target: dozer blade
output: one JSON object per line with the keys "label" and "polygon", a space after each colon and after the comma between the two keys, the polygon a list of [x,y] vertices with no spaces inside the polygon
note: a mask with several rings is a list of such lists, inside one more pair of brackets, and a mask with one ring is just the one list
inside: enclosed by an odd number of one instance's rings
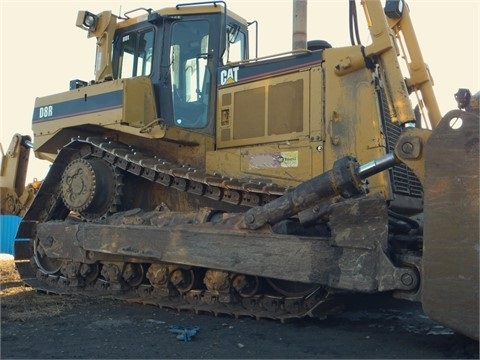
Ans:
{"label": "dozer blade", "polygon": [[455,110],[448,113],[433,132],[426,145],[425,162],[425,198],[424,211],[425,220],[424,239],[422,301],[425,312],[434,320],[474,339],[479,339],[479,118],[477,114]]}

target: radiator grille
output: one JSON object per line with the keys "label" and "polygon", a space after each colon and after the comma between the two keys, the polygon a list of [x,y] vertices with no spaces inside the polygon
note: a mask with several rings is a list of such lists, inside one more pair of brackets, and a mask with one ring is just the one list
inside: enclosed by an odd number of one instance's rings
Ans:
{"label": "radiator grille", "polygon": [[[394,193],[420,198],[423,196],[423,188],[417,176],[413,172],[413,171],[404,164],[394,166],[390,171],[390,176]],[[392,153],[401,133],[401,127],[392,123],[390,115],[386,103],[383,101],[384,122],[387,146],[389,153]],[[382,99],[386,99],[383,95]]]}

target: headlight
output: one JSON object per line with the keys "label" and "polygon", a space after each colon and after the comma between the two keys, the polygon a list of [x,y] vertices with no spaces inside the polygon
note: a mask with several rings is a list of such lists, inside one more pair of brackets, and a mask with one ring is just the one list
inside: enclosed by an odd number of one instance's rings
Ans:
{"label": "headlight", "polygon": [[91,31],[95,30],[98,18],[97,16],[87,11],[85,14],[83,22],[83,25]]}
{"label": "headlight", "polygon": [[403,13],[404,5],[404,1],[402,0],[387,0],[386,2],[385,9],[385,13],[389,18],[396,19],[401,18],[401,17]]}
{"label": "headlight", "polygon": [[90,12],[86,11],[79,11],[77,19],[77,26],[89,31],[95,31],[96,29],[99,17],[96,15]]}

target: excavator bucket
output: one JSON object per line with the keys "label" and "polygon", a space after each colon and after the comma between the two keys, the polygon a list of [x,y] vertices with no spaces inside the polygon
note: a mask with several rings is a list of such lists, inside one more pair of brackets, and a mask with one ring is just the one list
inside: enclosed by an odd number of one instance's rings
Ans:
{"label": "excavator bucket", "polygon": [[425,312],[434,320],[474,339],[479,339],[479,169],[479,115],[455,109],[446,114],[427,142],[426,148],[424,212],[425,220],[424,239],[422,301]]}

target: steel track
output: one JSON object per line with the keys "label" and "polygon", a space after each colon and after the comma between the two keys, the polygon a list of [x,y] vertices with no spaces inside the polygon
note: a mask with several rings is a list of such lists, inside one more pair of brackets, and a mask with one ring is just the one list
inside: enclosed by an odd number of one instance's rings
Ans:
{"label": "steel track", "polygon": [[[88,138],[84,139],[74,139],[60,151],[35,200],[23,220],[23,228],[20,232],[22,237],[31,238],[31,255],[34,260],[33,245],[37,223],[54,220],[65,220],[70,212],[62,202],[60,191],[61,176],[67,165],[74,159],[95,157],[103,159],[114,167],[167,187],[235,205],[251,207],[267,203],[292,189],[269,183],[246,181],[206,173],[192,167],[172,163],[157,157],[150,157],[124,144],[101,138]],[[331,296],[324,288],[312,286],[311,292],[306,295],[286,296],[270,293],[263,293],[243,298],[230,289],[227,293],[220,293],[203,289],[193,289],[187,292],[167,291],[147,283],[132,287],[117,283],[113,284],[103,278],[99,277],[87,284],[80,276],[76,279],[68,278],[60,274],[49,274],[41,268],[36,261],[17,262],[17,267],[25,283],[40,291],[59,294],[80,294],[97,297],[105,296],[128,301],[154,305],[171,309],[229,315],[237,317],[246,316],[257,318],[268,318],[282,321],[308,316],[323,317],[336,306]]]}

